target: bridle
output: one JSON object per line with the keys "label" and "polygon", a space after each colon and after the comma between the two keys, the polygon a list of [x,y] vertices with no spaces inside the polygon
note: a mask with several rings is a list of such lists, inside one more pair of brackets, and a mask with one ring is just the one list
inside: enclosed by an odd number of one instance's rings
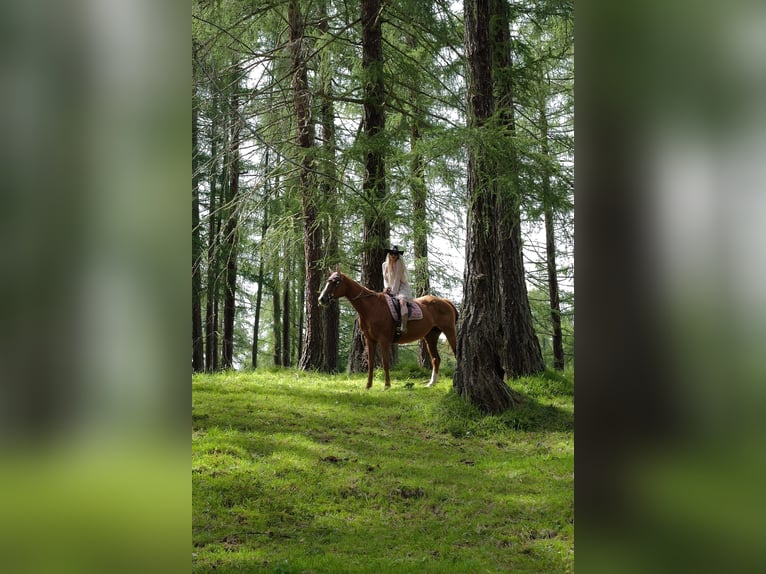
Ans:
{"label": "bridle", "polygon": [[327,304],[331,303],[334,299],[334,294],[336,290],[342,279],[343,278],[339,275],[335,277],[328,279],[328,283],[332,283],[332,287],[327,294]]}
{"label": "bridle", "polygon": [[[334,296],[336,290],[338,286],[343,279],[342,275],[338,275],[338,276],[328,279],[327,283],[332,283],[332,286],[328,289],[327,294],[327,304],[330,304],[333,300],[337,300]],[[374,292],[366,292],[363,288],[359,293],[359,294],[352,298],[347,298],[351,301],[354,301],[364,297],[368,297],[374,295]]]}

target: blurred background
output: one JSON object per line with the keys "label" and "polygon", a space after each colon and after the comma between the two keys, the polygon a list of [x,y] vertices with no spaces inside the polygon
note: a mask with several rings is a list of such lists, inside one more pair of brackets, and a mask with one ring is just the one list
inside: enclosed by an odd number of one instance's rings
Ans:
{"label": "blurred background", "polygon": [[766,67],[766,5],[754,2],[681,2],[578,2],[576,21],[576,285],[578,298],[576,332],[576,464],[577,570],[583,572],[764,571],[766,554],[758,541],[764,538],[764,438],[766,301],[764,260],[766,199]]}
{"label": "blurred background", "polygon": [[5,572],[173,571],[172,564],[187,570],[191,491],[188,471],[189,371],[181,360],[181,340],[188,340],[188,211],[191,58],[187,3],[140,0],[31,1],[3,3],[0,66],[2,205],[0,209],[0,318],[0,545]]}

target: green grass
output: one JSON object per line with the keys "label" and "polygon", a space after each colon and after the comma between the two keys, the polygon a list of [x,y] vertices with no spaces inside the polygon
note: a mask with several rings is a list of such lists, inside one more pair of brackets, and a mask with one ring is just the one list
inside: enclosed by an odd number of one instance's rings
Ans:
{"label": "green grass", "polygon": [[280,370],[193,376],[192,447],[193,517],[192,572],[351,573],[427,572],[440,573],[521,572],[573,572],[573,386],[570,378],[552,374],[516,382],[513,387],[527,398],[522,408],[487,418],[450,392],[451,380],[444,376],[436,388],[425,388],[427,373],[405,368],[392,373],[392,390],[383,392],[382,372],[378,372],[372,390],[364,391],[366,376],[326,375]]}

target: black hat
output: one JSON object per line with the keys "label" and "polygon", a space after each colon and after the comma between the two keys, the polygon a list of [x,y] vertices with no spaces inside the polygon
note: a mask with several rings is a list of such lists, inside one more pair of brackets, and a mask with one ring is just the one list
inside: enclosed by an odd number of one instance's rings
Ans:
{"label": "black hat", "polygon": [[404,251],[400,249],[398,245],[394,245],[391,249],[386,249],[386,253],[388,254],[399,255],[403,255]]}

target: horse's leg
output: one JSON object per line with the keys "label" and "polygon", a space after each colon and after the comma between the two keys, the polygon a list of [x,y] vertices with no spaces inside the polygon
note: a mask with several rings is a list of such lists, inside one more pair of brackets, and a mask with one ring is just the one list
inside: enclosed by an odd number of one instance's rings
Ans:
{"label": "horse's leg", "polygon": [[445,335],[447,339],[453,353],[456,357],[456,328],[454,324],[450,324],[448,329],[444,330]]}
{"label": "horse's leg", "polygon": [[390,343],[382,342],[381,345],[381,354],[383,367],[385,375],[385,390],[389,390],[390,386],[389,364],[390,350]]}
{"label": "horse's leg", "polygon": [[368,370],[368,381],[365,389],[370,389],[372,385],[373,375],[374,370],[375,366],[376,356],[376,349],[377,343],[370,339],[366,339],[367,344]]}
{"label": "horse's leg", "polygon": [[424,337],[431,360],[432,364],[432,372],[430,381],[426,386],[431,387],[437,382],[438,378],[440,363],[440,357],[437,345],[440,332],[437,328],[434,328]]}

